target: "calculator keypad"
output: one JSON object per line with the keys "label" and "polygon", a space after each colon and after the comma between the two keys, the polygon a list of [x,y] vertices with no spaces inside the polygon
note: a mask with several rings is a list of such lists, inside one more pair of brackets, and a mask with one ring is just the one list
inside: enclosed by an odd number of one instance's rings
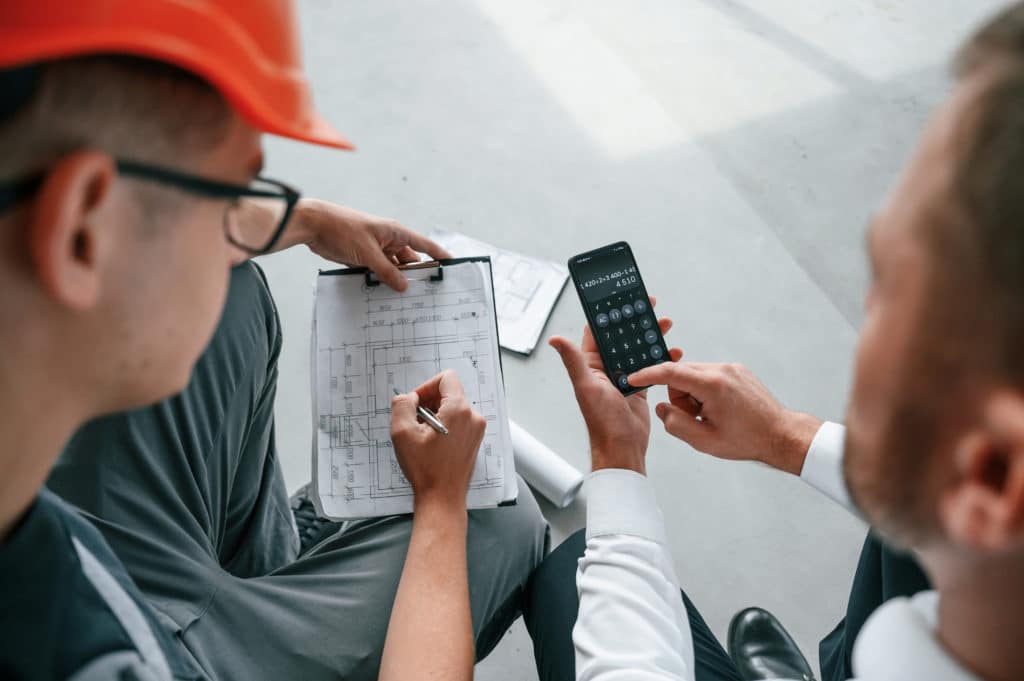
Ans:
{"label": "calculator keypad", "polygon": [[628,374],[665,360],[667,350],[648,301],[638,297],[635,290],[625,294],[614,295],[591,305],[596,328],[592,329],[596,340],[602,349],[608,373],[614,383],[624,392],[632,389],[627,378]]}

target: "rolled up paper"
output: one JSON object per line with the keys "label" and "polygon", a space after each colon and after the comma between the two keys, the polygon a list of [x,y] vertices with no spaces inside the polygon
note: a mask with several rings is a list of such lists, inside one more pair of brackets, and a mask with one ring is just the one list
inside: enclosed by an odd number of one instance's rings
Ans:
{"label": "rolled up paper", "polygon": [[509,420],[510,432],[515,461],[516,470],[536,491],[560,508],[564,508],[572,502],[579,490],[584,480],[583,474],[513,421]]}

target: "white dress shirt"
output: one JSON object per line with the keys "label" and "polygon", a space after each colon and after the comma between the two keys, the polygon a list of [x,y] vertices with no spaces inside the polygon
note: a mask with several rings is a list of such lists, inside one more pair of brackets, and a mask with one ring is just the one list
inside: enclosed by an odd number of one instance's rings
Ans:
{"label": "white dress shirt", "polygon": [[[592,473],[584,482],[588,501],[586,551],[578,566],[579,615],[573,632],[577,679],[581,681],[694,681],[694,649],[688,617],[666,539],[664,522],[648,478],[628,470],[606,469]],[[857,680],[867,681],[982,681],[957,663],[935,637],[938,595],[930,590],[910,599],[896,598],[881,606],[866,622],[854,646],[853,665]],[[811,443],[800,477],[838,503],[855,512],[843,479],[842,465],[845,428],[837,423],[824,423]]]}

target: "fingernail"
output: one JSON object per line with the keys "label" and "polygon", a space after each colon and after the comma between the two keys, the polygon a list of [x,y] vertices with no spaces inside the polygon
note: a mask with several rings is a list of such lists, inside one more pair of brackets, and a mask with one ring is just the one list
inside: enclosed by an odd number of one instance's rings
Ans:
{"label": "fingernail", "polygon": [[665,403],[658,403],[655,408],[656,414],[660,419],[664,419],[665,414],[667,407]]}

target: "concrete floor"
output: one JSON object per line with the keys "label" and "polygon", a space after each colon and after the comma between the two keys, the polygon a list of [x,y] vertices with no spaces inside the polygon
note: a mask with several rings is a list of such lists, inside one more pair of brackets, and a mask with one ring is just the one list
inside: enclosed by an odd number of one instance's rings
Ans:
{"label": "concrete floor", "polygon": [[[863,226],[896,177],[930,111],[948,90],[947,65],[953,49],[976,22],[1000,4],[991,0],[632,0],[453,0],[449,2],[306,0],[300,4],[306,59],[320,109],[359,145],[351,155],[268,139],[269,174],[290,180],[309,194],[393,217],[424,232],[437,225],[554,260],[621,238],[631,241],[647,283],[676,325],[668,339],[693,359],[743,361],[787,404],[832,419],[842,419],[866,279]],[[649,472],[658,490],[680,579],[720,638],[732,613],[757,603],[778,613],[810,656],[841,615],[865,527],[794,479],[751,465],[727,464],[704,457],[655,429],[649,453]],[[286,331],[277,408],[279,444],[291,488],[308,480],[310,431],[308,347],[312,284],[319,259],[299,249],[264,259]],[[544,345],[529,358],[503,357],[512,417],[582,470],[588,467],[585,431],[557,355]],[[529,639],[519,624],[477,672],[483,681],[535,679]],[[573,292],[565,291],[544,334],[578,335],[585,319]],[[557,541],[584,523],[579,504],[563,512],[547,508]]]}

